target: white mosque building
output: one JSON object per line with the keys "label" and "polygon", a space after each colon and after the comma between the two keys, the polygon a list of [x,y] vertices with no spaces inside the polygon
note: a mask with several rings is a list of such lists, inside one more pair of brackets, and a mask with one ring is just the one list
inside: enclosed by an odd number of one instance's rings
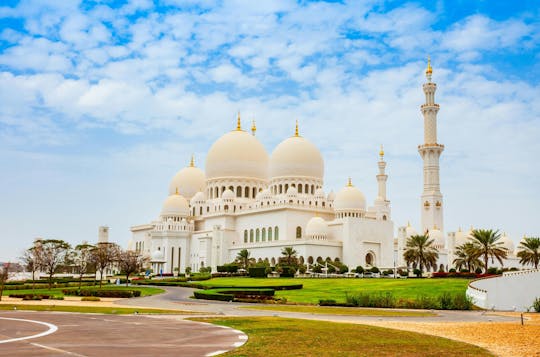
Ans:
{"label": "white mosque building", "polygon": [[[195,166],[193,157],[189,166],[180,170],[171,181],[167,197],[157,220],[147,224],[132,226],[131,248],[149,256],[154,272],[172,273],[185,271],[186,266],[197,272],[202,267],[211,267],[214,272],[217,266],[232,262],[240,250],[247,249],[253,258],[275,265],[284,247],[293,247],[297,252],[301,262],[310,264],[322,258],[338,259],[352,269],[357,266],[387,268],[404,265],[403,254],[406,239],[417,232],[410,226],[398,228],[398,236],[394,239],[394,224],[391,218],[390,202],[386,195],[386,161],[381,147],[377,176],[378,194],[370,207],[364,195],[350,180],[340,191],[326,194],[323,188],[324,162],[321,153],[313,143],[299,134],[297,123],[294,135],[282,141],[270,155],[255,135],[256,129],[254,124],[250,133],[242,129],[239,115],[237,127],[214,142],[207,155],[204,171]],[[419,146],[419,152],[424,162],[424,190],[421,197],[421,233],[427,232],[435,240],[440,256],[438,265],[445,270],[452,266],[454,248],[468,240],[468,232],[451,232],[445,237],[443,229],[443,199],[439,183],[439,158],[445,147],[437,142],[437,113],[440,106],[433,101],[437,85],[431,81],[432,70],[428,61],[427,80],[423,87],[427,102],[420,107],[424,118],[424,144]],[[505,246],[514,252],[512,240],[504,236]],[[516,266],[518,260],[512,254],[506,266]]]}

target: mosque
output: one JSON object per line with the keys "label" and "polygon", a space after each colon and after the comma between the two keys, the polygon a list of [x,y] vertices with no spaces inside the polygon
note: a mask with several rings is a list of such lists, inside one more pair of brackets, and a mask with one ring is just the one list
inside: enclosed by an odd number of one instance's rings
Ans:
{"label": "mosque", "polygon": [[[132,237],[129,247],[149,257],[154,273],[184,272],[187,266],[196,271],[203,267],[211,267],[214,272],[217,266],[232,262],[240,250],[247,249],[253,258],[275,265],[284,247],[294,247],[302,263],[312,264],[322,258],[338,259],[350,268],[375,266],[385,269],[404,266],[403,255],[406,239],[417,232],[412,226],[400,227],[395,238],[390,202],[386,194],[386,164],[382,147],[379,154],[377,181],[378,195],[368,207],[366,198],[359,188],[355,187],[351,179],[335,194],[331,190],[327,195],[323,187],[324,163],[321,153],[312,142],[300,135],[297,123],[294,135],[283,140],[269,155],[256,136],[256,128],[253,123],[250,133],[242,128],[239,114],[236,128],[220,137],[208,150],[204,171],[196,166],[192,157],[190,164],[175,175],[170,183],[168,193],[158,218],[150,223],[131,227]],[[421,196],[421,233],[429,233],[439,251],[439,269],[448,270],[452,265],[455,248],[466,241],[470,232],[458,231],[444,235],[443,216],[444,204],[439,182],[439,159],[445,147],[437,141],[437,114],[440,106],[435,103],[436,84],[432,82],[432,69],[429,60],[426,72],[427,81],[423,86],[426,102],[420,106],[424,121],[424,143],[417,147],[423,162],[423,192]],[[504,234],[503,243],[512,252],[504,267],[519,266],[511,239]]]}

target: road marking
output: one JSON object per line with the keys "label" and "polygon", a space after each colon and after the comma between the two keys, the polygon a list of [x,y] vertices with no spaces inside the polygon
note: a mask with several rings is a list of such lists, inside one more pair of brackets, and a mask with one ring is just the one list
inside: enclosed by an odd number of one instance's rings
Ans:
{"label": "road marking", "polygon": [[217,351],[206,354],[206,357],[216,356],[220,354],[222,354],[229,351],[225,350],[220,350],[218,351]]}
{"label": "road marking", "polygon": [[82,357],[86,357],[85,355],[77,354],[77,353],[64,350],[36,343],[30,343],[31,345],[45,349],[55,352],[58,352],[75,356]]}
{"label": "road marking", "polygon": [[16,321],[28,322],[33,323],[44,325],[50,328],[46,331],[38,334],[18,338],[14,338],[5,340],[0,340],[0,344],[19,341],[36,338],[45,336],[53,333],[57,331],[58,330],[58,326],[45,322],[32,320],[22,319],[0,317],[0,319]]}

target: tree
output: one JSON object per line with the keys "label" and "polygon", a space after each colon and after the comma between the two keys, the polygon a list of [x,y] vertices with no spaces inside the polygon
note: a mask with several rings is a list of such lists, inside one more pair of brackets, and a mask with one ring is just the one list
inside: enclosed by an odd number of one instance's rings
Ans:
{"label": "tree", "polygon": [[242,268],[247,270],[249,266],[253,263],[254,259],[250,257],[250,252],[246,249],[242,249],[241,251],[237,253],[236,260],[240,265]]}
{"label": "tree", "polygon": [[83,275],[88,273],[93,265],[92,255],[92,251],[95,247],[92,245],[85,243],[76,246],[74,252],[74,266],[77,274],[79,274],[79,289],[81,288]]}
{"label": "tree", "polygon": [[35,288],[35,273],[40,271],[42,266],[42,257],[41,244],[38,240],[34,246],[28,249],[24,252],[22,257],[20,258],[28,272],[29,270],[32,274],[32,290],[36,289]]}
{"label": "tree", "polygon": [[436,268],[437,265],[438,253],[437,249],[433,246],[434,240],[430,239],[428,235],[413,235],[407,239],[404,255],[404,258],[407,264],[413,264],[418,266],[421,273],[422,273],[424,267],[429,268],[431,267]]}
{"label": "tree", "polygon": [[1,301],[4,288],[6,280],[7,281],[8,280],[10,267],[11,264],[9,262],[1,265],[0,266],[0,301]]}
{"label": "tree", "polygon": [[297,256],[297,252],[294,248],[290,247],[286,247],[282,249],[281,253],[283,256],[285,261],[288,266],[296,266],[298,265]]}
{"label": "tree", "polygon": [[124,251],[120,251],[118,257],[118,264],[121,272],[126,275],[126,286],[128,286],[129,281],[129,277],[131,274],[140,272],[145,264],[146,260],[142,255],[137,252],[129,250]]}
{"label": "tree", "polygon": [[485,273],[487,273],[489,268],[488,263],[490,257],[493,263],[496,258],[502,266],[503,264],[503,259],[507,258],[508,251],[499,240],[501,236],[498,230],[489,230],[479,229],[477,230],[473,230],[470,236],[476,251],[479,257],[483,257]]}
{"label": "tree", "polygon": [[517,255],[520,259],[520,264],[528,264],[533,265],[537,270],[540,263],[540,238],[536,237],[525,237],[520,243],[518,247],[518,251]]}
{"label": "tree", "polygon": [[466,267],[469,272],[474,272],[478,268],[483,268],[484,264],[479,258],[478,250],[477,250],[472,242],[468,242],[457,247],[455,252],[456,258],[452,261],[457,270],[460,270],[463,266]]}
{"label": "tree", "polygon": [[102,286],[102,282],[104,275],[106,269],[110,267],[113,263],[117,261],[119,254],[121,250],[117,244],[108,242],[106,243],[98,243],[92,251],[92,263],[95,264],[96,269],[100,274],[100,279],[99,283],[100,289]]}
{"label": "tree", "polygon": [[38,240],[36,243],[40,248],[41,252],[41,267],[45,272],[48,275],[49,289],[52,288],[53,275],[58,272],[59,268],[69,262],[71,250],[70,244],[62,240],[54,239]]}

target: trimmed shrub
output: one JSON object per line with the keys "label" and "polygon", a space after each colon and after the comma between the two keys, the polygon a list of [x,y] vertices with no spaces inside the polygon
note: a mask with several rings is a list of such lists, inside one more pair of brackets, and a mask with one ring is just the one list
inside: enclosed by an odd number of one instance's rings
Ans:
{"label": "trimmed shrub", "polygon": [[196,273],[192,275],[191,275],[189,279],[189,280],[194,281],[202,281],[211,279],[211,274]]}
{"label": "trimmed shrub", "polygon": [[417,277],[421,277],[422,273],[422,271],[420,269],[416,268],[413,270],[413,274],[417,276]]}
{"label": "trimmed shrub", "polygon": [[339,271],[340,274],[344,274],[348,272],[349,270],[349,268],[345,265],[341,265]]}
{"label": "trimmed shrub", "polygon": [[456,273],[456,269],[452,268],[449,270],[449,273]]}
{"label": "trimmed shrub", "polygon": [[294,267],[290,266],[281,266],[282,272],[280,273],[280,277],[294,277],[296,270]]}
{"label": "trimmed shrub", "polygon": [[251,267],[248,269],[249,275],[249,277],[256,278],[267,278],[266,267]]}
{"label": "trimmed shrub", "polygon": [[493,275],[498,273],[497,271],[499,270],[495,267],[490,267],[492,268],[488,268],[487,272],[488,274],[492,274]]}
{"label": "trimmed shrub", "polygon": [[86,289],[78,290],[72,289],[74,290],[63,290],[64,295],[73,296],[95,296],[99,297],[120,298],[126,298],[139,297],[141,294],[141,292],[137,290],[124,290],[102,289]]}
{"label": "trimmed shrub", "polygon": [[370,272],[375,273],[380,273],[380,269],[376,267],[372,267],[370,270]]}
{"label": "trimmed shrub", "polygon": [[81,301],[100,301],[102,300],[98,297],[94,296],[85,296],[81,298]]}
{"label": "trimmed shrub", "polygon": [[213,290],[197,290],[195,291],[194,292],[194,297],[197,299],[215,300],[222,301],[233,301],[234,297],[234,295],[230,294],[226,294],[218,293]]}
{"label": "trimmed shrub", "polygon": [[336,306],[337,304],[337,302],[335,300],[331,299],[320,299],[319,302],[319,306]]}
{"label": "trimmed shrub", "polygon": [[532,307],[536,313],[540,312],[540,298],[536,298],[533,303]]}

